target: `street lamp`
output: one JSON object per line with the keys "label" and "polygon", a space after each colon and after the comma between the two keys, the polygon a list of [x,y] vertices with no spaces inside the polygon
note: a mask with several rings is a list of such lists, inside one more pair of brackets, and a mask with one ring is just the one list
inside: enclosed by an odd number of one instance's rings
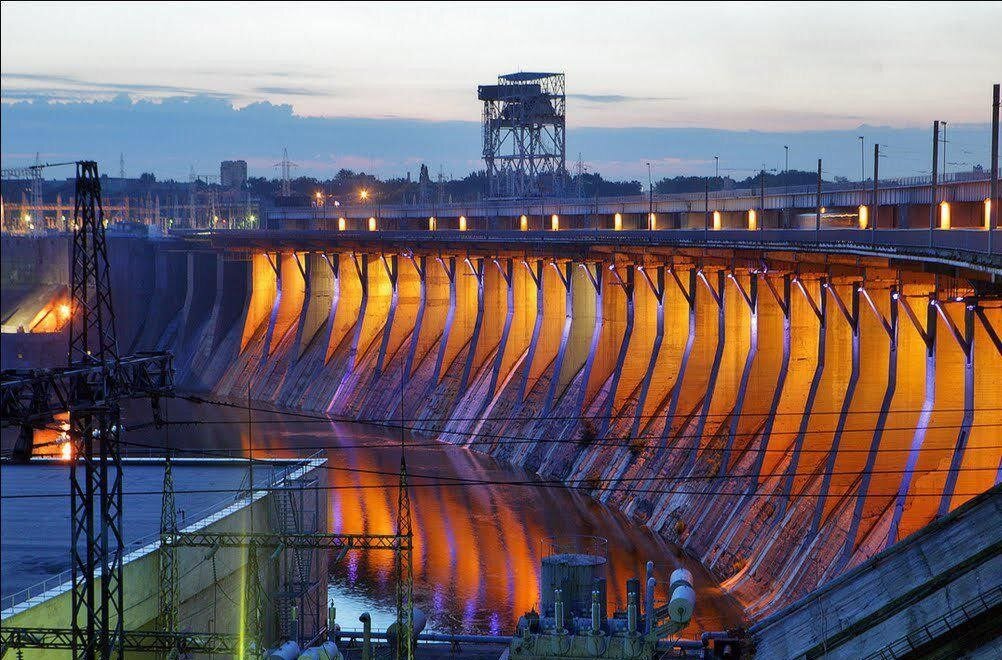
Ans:
{"label": "street lamp", "polygon": [[[719,179],[719,157],[718,155],[714,155],[715,167],[715,174],[714,176],[715,180]],[[720,183],[717,181],[715,181],[715,183]]]}

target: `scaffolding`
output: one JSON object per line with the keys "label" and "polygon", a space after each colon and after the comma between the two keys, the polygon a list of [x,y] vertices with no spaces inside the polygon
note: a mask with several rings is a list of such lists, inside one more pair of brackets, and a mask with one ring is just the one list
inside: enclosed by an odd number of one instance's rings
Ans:
{"label": "scaffolding", "polygon": [[563,73],[543,73],[521,72],[499,76],[496,85],[482,85],[478,87],[478,97],[483,103],[483,155],[487,169],[490,198],[526,198],[563,195],[566,176],[566,108],[565,77]]}

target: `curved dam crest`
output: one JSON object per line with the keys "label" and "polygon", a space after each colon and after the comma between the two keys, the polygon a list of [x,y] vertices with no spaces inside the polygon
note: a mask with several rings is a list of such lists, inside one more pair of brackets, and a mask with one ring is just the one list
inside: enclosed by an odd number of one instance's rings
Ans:
{"label": "curved dam crest", "polygon": [[114,277],[129,279],[133,287],[116,287],[119,335],[130,351],[158,348],[174,351],[179,388],[237,399],[253,399],[351,420],[407,426],[414,434],[468,447],[575,487],[623,511],[700,560],[742,604],[752,619],[775,612],[997,483],[1002,361],[997,345],[1002,308],[973,300],[961,278],[877,259],[705,250],[586,251],[539,247],[520,253],[487,247],[399,249],[375,245],[274,252],[253,246],[217,248],[192,242],[116,239]]}

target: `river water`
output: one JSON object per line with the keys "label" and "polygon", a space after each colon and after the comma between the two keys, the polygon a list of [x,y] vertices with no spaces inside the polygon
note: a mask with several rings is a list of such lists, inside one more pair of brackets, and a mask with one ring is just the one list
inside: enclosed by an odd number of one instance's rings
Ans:
{"label": "river water", "polygon": [[[577,493],[552,484],[514,484],[510,482],[540,481],[532,475],[466,449],[427,441],[415,441],[403,450],[409,473],[414,536],[415,605],[428,613],[430,628],[444,632],[510,634],[518,617],[539,604],[538,584],[541,547],[546,538],[593,534],[608,539],[608,597],[610,609],[625,609],[625,581],[632,576],[642,577],[647,560],[655,561],[659,603],[666,598],[665,583],[671,570],[683,565],[694,573],[697,596],[696,615],[685,635],[741,625],[741,609],[723,593],[699,564],[621,514]],[[333,532],[393,533],[397,507],[397,475],[401,455],[399,430],[369,425],[334,423],[307,415],[262,410],[255,405],[248,425],[248,411],[232,407],[170,400],[167,414],[172,422],[169,438],[172,447],[185,448],[178,456],[216,456],[253,450],[255,458],[298,456],[321,450],[327,457],[327,523]],[[358,615],[369,610],[379,630],[393,620],[394,594],[392,554],[384,552],[353,552],[331,570],[329,594],[335,603],[342,628],[359,628]],[[127,453],[141,455],[164,443],[166,432],[150,428],[151,416],[148,406],[129,407],[125,414]],[[454,483],[456,479],[496,482],[490,485]]]}

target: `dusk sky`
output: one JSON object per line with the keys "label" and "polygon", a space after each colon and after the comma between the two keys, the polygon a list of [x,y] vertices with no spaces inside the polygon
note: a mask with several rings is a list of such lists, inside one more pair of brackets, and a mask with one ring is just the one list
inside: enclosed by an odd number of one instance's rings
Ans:
{"label": "dusk sky", "polygon": [[[568,161],[580,152],[591,167],[615,176],[640,176],[646,160],[654,161],[662,174],[705,173],[733,133],[702,145],[689,140],[697,133],[661,132],[659,140],[625,140],[634,146],[611,153],[584,136],[594,128],[607,138],[637,129],[720,129],[762,138],[747,150],[721,155],[736,168],[774,167],[787,142],[805,170],[818,155],[830,156],[834,174],[858,174],[859,134],[898,130],[901,153],[919,152],[930,121],[939,118],[958,128],[957,168],[984,161],[990,85],[1002,78],[1002,7],[999,3],[937,4],[893,4],[801,3],[733,4],[494,4],[355,3],[349,4],[187,3],[38,4],[3,3],[1,27],[4,166],[20,163],[40,152],[54,155],[83,146],[46,131],[42,103],[65,103],[63,119],[103,137],[93,148],[104,159],[121,152],[135,166],[179,176],[188,169],[183,162],[205,169],[217,158],[244,156],[266,176],[285,145],[306,172],[320,174],[341,166],[399,173],[420,161],[460,173],[478,167],[480,109],[475,86],[514,70],[565,71],[568,80]],[[199,153],[178,153],[176,144],[124,138],[148,126],[138,105],[134,127],[120,125],[122,140],[106,133],[110,102],[123,96],[134,103],[186,97],[197,102],[177,106],[179,123],[194,121],[181,115],[216,98],[235,108],[277,106],[275,135],[262,123],[256,133]],[[305,118],[330,121],[330,141],[297,142],[296,121]],[[463,122],[464,143],[446,146],[417,133],[448,128],[438,122]],[[424,120],[397,124],[404,137],[387,142],[374,134],[400,120]],[[918,171],[919,165],[902,161],[887,167],[902,176]],[[346,118],[387,121],[344,124]],[[808,136],[829,135],[817,144]]]}

